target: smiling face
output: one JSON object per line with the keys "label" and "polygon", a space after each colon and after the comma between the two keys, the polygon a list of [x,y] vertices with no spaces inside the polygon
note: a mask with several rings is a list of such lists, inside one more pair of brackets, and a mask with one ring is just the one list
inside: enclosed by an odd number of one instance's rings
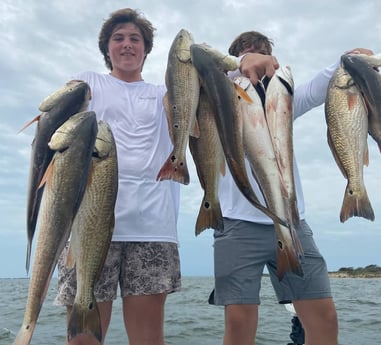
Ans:
{"label": "smiling face", "polygon": [[111,74],[115,77],[129,82],[134,81],[142,80],[141,72],[144,61],[146,57],[144,41],[143,36],[139,28],[134,23],[125,23],[117,26],[114,30],[108,42],[108,56],[111,62],[112,68]]}

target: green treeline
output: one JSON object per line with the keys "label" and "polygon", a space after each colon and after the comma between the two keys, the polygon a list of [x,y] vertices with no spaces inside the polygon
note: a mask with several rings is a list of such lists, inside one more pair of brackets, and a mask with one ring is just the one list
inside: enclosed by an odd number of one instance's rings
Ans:
{"label": "green treeline", "polygon": [[346,275],[355,277],[360,276],[362,276],[381,277],[381,267],[377,265],[372,264],[365,267],[360,267],[356,268],[350,267],[343,267],[338,270],[337,273],[341,273],[346,274]]}

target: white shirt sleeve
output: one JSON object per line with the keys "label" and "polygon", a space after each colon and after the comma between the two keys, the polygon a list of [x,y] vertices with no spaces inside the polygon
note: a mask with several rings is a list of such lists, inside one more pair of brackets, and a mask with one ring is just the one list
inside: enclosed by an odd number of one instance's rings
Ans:
{"label": "white shirt sleeve", "polygon": [[[233,79],[241,75],[239,68],[235,69],[237,70],[232,71],[228,71],[227,74],[230,79]],[[236,60],[237,64],[238,65],[239,65],[244,56],[248,54],[248,52],[237,57],[233,56],[231,57]]]}
{"label": "white shirt sleeve", "polygon": [[327,90],[329,82],[332,76],[339,65],[340,62],[338,61],[318,73],[314,78],[307,82],[296,87],[294,93],[294,119],[302,115],[307,112],[313,108],[318,106],[324,103],[326,98]]}

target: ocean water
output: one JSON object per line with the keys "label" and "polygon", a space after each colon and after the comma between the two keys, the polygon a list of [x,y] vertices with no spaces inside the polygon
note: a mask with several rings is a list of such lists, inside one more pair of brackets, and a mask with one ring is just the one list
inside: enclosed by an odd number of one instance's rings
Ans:
{"label": "ocean water", "polygon": [[[167,345],[215,345],[222,344],[223,332],[223,308],[208,305],[207,300],[213,285],[213,277],[183,277],[183,287],[182,291],[168,296],[166,307],[165,336]],[[340,345],[381,345],[381,279],[365,279],[331,278],[332,287],[339,318],[340,333],[339,338]],[[257,345],[287,345],[290,341],[291,323],[292,315],[282,306],[277,304],[275,296],[269,278],[265,276],[262,281],[260,316],[257,338]],[[11,345],[22,323],[29,281],[28,279],[0,279],[0,345]],[[52,305],[56,290],[56,278],[52,279],[49,291],[41,311],[31,344],[40,345],[65,344],[66,331],[65,327],[66,317],[65,308]],[[105,341],[105,345],[115,345],[128,344],[123,323],[121,309],[121,301],[119,297],[114,303],[113,313],[110,327]]]}

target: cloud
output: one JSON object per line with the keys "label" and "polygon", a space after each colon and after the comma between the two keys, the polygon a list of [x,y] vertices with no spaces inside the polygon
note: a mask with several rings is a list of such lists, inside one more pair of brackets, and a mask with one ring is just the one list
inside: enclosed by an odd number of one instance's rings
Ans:
{"label": "cloud", "polygon": [[[110,1],[96,2],[89,0],[72,0],[47,2],[35,0],[3,0],[0,4],[0,49],[2,53],[0,67],[0,154],[1,190],[0,194],[1,216],[0,240],[9,243],[13,240],[18,241],[25,233],[26,194],[28,178],[30,150],[35,128],[35,123],[18,135],[19,129],[39,113],[38,106],[44,98],[62,86],[74,74],[85,69],[108,73],[98,49],[98,33],[103,21],[116,9],[128,6],[139,9],[151,20],[157,29],[153,51],[148,57],[143,73],[145,81],[163,84],[168,51],[173,39],[181,28],[189,29],[198,43],[205,42],[226,53],[231,41],[241,32],[251,30],[261,31],[275,41],[274,52],[280,63],[291,65],[296,86],[314,76],[319,70],[337,61],[344,51],[357,47],[367,47],[381,53],[379,43],[381,3],[377,1],[360,2],[353,0],[303,2],[294,0],[270,1],[198,0],[186,2],[176,1]],[[304,188],[308,220],[315,231],[315,236],[329,257],[329,263],[336,264],[333,243],[341,244],[342,237],[348,242],[340,251],[351,254],[351,247],[360,242],[372,246],[380,226],[381,195],[379,195],[381,158],[375,144],[370,142],[370,166],[365,168],[365,181],[376,216],[376,222],[352,219],[341,225],[338,218],[345,186],[345,181],[334,161],[326,140],[326,127],[323,107],[318,107],[295,122],[295,149]],[[194,224],[201,203],[202,193],[191,157],[188,152],[191,177],[191,184],[181,188],[181,210],[179,230],[185,242],[182,246],[187,268],[194,245],[212,254],[212,230],[194,239]],[[364,252],[355,255],[376,261],[377,257]],[[363,230],[363,237],[350,236],[358,232]],[[24,274],[23,265],[14,269]],[[24,260],[24,252],[19,255]]]}

